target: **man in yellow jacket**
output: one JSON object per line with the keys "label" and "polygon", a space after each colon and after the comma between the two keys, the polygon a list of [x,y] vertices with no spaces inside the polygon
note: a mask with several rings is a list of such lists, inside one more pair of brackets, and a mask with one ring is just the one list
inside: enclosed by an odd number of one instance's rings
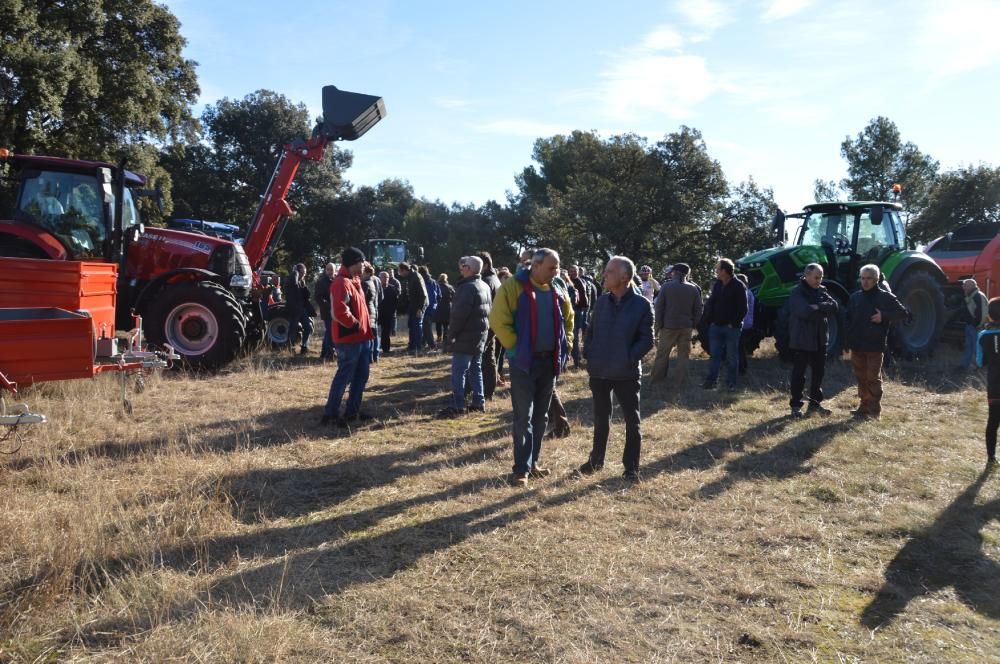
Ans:
{"label": "man in yellow jacket", "polygon": [[538,478],[547,476],[550,471],[539,464],[540,448],[546,427],[548,410],[557,377],[566,364],[573,335],[574,312],[567,295],[552,286],[553,278],[559,274],[560,260],[555,250],[543,248],[532,253],[530,268],[521,269],[513,277],[505,281],[498,292],[490,316],[490,326],[499,342],[505,347],[510,367],[510,388],[512,403],[514,460],[512,482],[515,486],[526,486],[529,475]]}

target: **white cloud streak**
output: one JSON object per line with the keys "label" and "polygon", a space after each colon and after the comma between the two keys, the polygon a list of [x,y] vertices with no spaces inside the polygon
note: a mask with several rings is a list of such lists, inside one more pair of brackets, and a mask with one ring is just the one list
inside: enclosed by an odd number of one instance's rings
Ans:
{"label": "white cloud streak", "polygon": [[921,45],[921,62],[924,69],[939,77],[953,75],[988,67],[1000,61],[1000,42],[995,34],[1000,21],[1000,4],[993,0],[954,0],[947,3],[928,2],[926,13],[922,17],[915,42]]}
{"label": "white cloud streak", "polygon": [[761,18],[763,22],[772,22],[791,17],[803,11],[813,4],[815,0],[768,0],[764,5],[764,9]]}

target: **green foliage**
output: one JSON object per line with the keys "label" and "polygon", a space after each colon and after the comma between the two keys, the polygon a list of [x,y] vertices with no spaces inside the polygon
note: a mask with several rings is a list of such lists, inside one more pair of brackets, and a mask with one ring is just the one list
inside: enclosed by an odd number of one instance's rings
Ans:
{"label": "green foliage", "polygon": [[910,225],[909,232],[918,241],[927,241],[968,224],[979,224],[1000,223],[1000,167],[995,168],[987,165],[970,166],[942,174],[931,191],[928,203],[918,218]]}
{"label": "green foliage", "polygon": [[181,57],[185,41],[180,35],[178,20],[164,7],[149,0],[85,0],[43,1],[6,0],[0,4],[0,19],[4,32],[0,57],[0,145],[19,152],[116,161],[124,155],[129,156],[129,168],[151,175],[152,184],[160,183],[169,191],[169,178],[163,170],[154,168],[156,154],[148,147],[151,140],[188,138],[196,127],[189,109],[199,93],[194,62]]}
{"label": "green foliage", "polygon": [[903,185],[900,201],[911,214],[918,214],[927,205],[928,197],[937,175],[938,162],[920,152],[916,145],[910,142],[903,143],[897,126],[887,118],[879,116],[873,119],[853,140],[848,136],[841,145],[841,154],[848,164],[848,176],[840,183],[851,200],[893,200],[892,189],[894,182]]}
{"label": "green foliage", "polygon": [[557,247],[566,261],[596,268],[614,254],[625,254],[637,262],[660,264],[682,259],[694,264],[710,261],[717,244],[709,237],[723,207],[726,185],[720,165],[709,156],[699,131],[684,126],[653,145],[630,133],[605,140],[591,132],[576,131],[569,135],[537,140],[533,156],[538,165],[525,168],[517,179],[520,199],[516,205],[528,218],[528,243]]}

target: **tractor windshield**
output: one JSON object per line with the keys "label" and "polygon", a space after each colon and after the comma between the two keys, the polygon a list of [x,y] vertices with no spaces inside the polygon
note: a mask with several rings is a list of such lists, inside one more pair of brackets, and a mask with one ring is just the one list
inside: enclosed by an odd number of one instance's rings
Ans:
{"label": "tractor windshield", "polygon": [[23,180],[17,210],[30,220],[57,236],[75,256],[90,258],[103,256],[107,232],[103,214],[101,193],[96,179],[89,175],[64,172],[37,171],[30,174]]}
{"label": "tractor windshield", "polygon": [[400,263],[406,261],[406,246],[405,242],[397,240],[372,240],[368,242],[371,255],[369,258],[372,263],[377,266],[381,266]]}
{"label": "tractor windshield", "polygon": [[[868,210],[856,210],[825,212],[814,212],[807,215],[799,234],[798,245],[820,245],[839,246],[845,249],[851,247],[854,252],[863,256],[874,250],[896,246],[894,227],[898,218],[894,211],[886,211],[881,224],[872,223]],[[857,225],[857,247],[853,246],[855,229]]]}

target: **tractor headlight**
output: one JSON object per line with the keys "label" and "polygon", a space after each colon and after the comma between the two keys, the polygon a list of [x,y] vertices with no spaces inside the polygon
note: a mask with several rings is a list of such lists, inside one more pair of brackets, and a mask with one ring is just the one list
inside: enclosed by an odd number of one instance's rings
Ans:
{"label": "tractor headlight", "polygon": [[231,277],[229,285],[230,289],[249,289],[252,284],[250,276],[244,275],[236,274]]}

